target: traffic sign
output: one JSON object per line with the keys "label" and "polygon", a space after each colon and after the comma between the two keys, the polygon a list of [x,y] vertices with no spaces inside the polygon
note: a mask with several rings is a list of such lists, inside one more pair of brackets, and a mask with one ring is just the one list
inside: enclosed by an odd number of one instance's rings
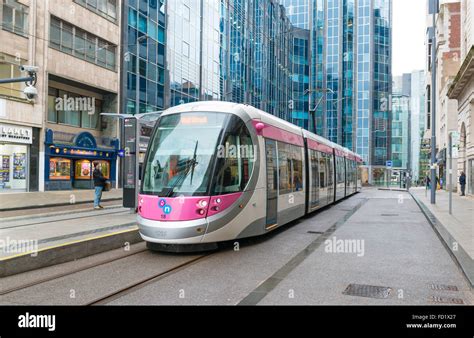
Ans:
{"label": "traffic sign", "polygon": [[394,163],[390,160],[387,160],[386,163],[386,167],[388,168],[392,168],[393,164]]}

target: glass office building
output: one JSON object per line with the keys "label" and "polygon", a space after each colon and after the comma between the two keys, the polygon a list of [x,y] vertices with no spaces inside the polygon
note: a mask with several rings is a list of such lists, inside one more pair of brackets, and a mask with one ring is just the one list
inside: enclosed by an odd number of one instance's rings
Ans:
{"label": "glass office building", "polygon": [[405,170],[409,169],[409,151],[410,141],[409,136],[410,132],[409,128],[410,110],[410,97],[399,93],[393,93],[392,98],[392,131],[391,150],[392,154],[391,159],[392,159],[393,169],[398,170]]}
{"label": "glass office building", "polygon": [[[371,182],[373,177],[383,175],[386,160],[390,159],[391,36],[391,0],[172,0],[127,0],[123,17],[123,74],[122,112],[144,112],[198,100],[223,100],[250,104],[317,133],[361,154],[367,169],[363,178],[364,182]],[[315,110],[315,127],[311,114]]]}
{"label": "glass office building", "polygon": [[314,130],[310,119],[310,129],[331,140],[361,154],[365,163],[363,177],[364,183],[372,183],[375,176],[377,180],[384,178],[386,161],[390,159],[391,154],[390,135],[391,126],[390,105],[391,81],[391,0],[280,0],[287,10],[288,16],[294,25],[309,30],[309,88],[310,94],[301,101],[309,101],[308,112],[315,109],[316,126]]}
{"label": "glass office building", "polygon": [[[123,77],[123,111],[130,113],[151,111],[198,100],[223,100],[250,104],[284,119],[290,120],[290,104],[292,87],[291,76],[292,27],[283,7],[275,0],[199,0],[175,0],[166,2],[162,0],[128,0],[125,7],[123,40],[124,52]],[[139,62],[137,67],[136,60],[138,38]],[[138,111],[136,105],[137,99],[137,88],[140,103]]]}
{"label": "glass office building", "polygon": [[160,110],[165,107],[166,63],[166,5],[165,0],[126,0],[122,9],[122,46],[121,89],[120,112],[134,114]]}
{"label": "glass office building", "polygon": [[313,130],[310,117],[310,106],[311,102],[309,97],[312,93],[308,93],[310,86],[310,73],[311,61],[310,40],[311,36],[310,27],[310,0],[280,0],[281,4],[286,8],[286,15],[290,21],[293,27],[292,42],[293,47],[290,53],[291,63],[292,99],[291,100],[291,113],[289,121],[304,128]]}

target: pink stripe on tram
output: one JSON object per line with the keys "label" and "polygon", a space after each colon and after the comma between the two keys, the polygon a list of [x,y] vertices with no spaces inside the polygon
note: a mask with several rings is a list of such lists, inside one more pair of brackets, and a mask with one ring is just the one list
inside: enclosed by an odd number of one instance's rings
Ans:
{"label": "pink stripe on tram", "polygon": [[[256,129],[258,134],[264,137],[291,144],[303,147],[304,145],[303,137],[302,136],[279,128],[268,124],[263,122],[259,120],[253,120],[252,123]],[[257,127],[255,126],[260,123],[264,123],[264,127],[259,132]]]}
{"label": "pink stripe on tram", "polygon": [[330,154],[332,154],[332,150],[333,148],[329,146],[318,142],[314,140],[308,138],[307,140],[308,148],[314,150]]}

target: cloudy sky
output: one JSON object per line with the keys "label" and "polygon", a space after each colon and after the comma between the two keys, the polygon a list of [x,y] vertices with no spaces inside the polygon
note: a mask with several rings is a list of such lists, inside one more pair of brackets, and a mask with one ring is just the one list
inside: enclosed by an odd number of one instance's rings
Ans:
{"label": "cloudy sky", "polygon": [[425,69],[425,47],[424,43],[426,18],[426,0],[393,0],[393,70],[393,75],[400,75],[404,73],[409,73],[414,70]]}

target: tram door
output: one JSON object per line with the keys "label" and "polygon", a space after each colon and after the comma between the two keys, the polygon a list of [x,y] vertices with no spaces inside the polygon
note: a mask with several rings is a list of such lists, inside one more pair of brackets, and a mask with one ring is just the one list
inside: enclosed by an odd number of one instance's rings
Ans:
{"label": "tram door", "polygon": [[278,170],[277,155],[276,142],[273,140],[268,140],[268,138],[265,142],[266,156],[267,180],[267,196],[266,219],[266,229],[271,228],[277,224],[278,190]]}

